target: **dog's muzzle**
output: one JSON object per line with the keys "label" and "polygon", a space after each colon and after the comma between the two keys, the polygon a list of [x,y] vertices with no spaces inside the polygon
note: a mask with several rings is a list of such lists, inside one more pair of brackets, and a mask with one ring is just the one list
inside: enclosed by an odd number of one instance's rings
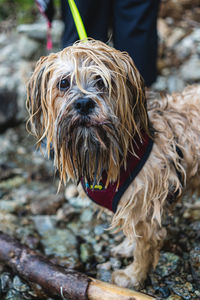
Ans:
{"label": "dog's muzzle", "polygon": [[95,102],[90,98],[81,98],[77,99],[74,103],[74,108],[76,111],[77,112],[81,115],[88,115],[92,113],[95,107]]}

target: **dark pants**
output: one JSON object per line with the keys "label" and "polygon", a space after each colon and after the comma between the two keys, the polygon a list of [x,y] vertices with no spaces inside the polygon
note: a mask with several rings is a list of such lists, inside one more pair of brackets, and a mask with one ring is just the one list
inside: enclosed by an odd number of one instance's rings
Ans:
{"label": "dark pants", "polygon": [[[157,49],[157,17],[160,0],[80,0],[75,0],[87,32],[87,36],[104,42],[108,42],[108,29],[111,27],[113,34],[112,36],[115,48],[123,51],[127,51],[134,61],[137,67],[144,79],[147,86],[151,85],[155,81],[157,73],[156,71]],[[79,39],[67,0],[61,0],[62,6],[62,15],[65,25],[65,29],[63,34],[62,43],[63,48],[70,45]]]}

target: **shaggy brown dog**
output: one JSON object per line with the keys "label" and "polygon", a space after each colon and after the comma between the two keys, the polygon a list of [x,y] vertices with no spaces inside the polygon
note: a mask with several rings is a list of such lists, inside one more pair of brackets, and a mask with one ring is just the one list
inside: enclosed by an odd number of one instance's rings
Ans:
{"label": "shaggy brown dog", "polygon": [[[81,181],[86,193],[99,204],[111,209],[114,213],[111,226],[122,230],[127,238],[124,244],[115,249],[125,255],[128,250],[134,248],[134,262],[123,270],[113,272],[113,281],[118,285],[127,287],[140,285],[145,279],[150,268],[155,267],[159,258],[159,252],[166,232],[162,227],[161,218],[170,201],[181,196],[186,187],[192,191],[198,188],[199,180],[200,140],[200,87],[190,87],[184,90],[182,94],[175,94],[164,99],[160,100],[149,101],[147,110],[146,100],[143,82],[132,60],[127,53],[118,51],[99,41],[90,40],[76,43],[60,52],[40,59],[29,82],[27,106],[30,114],[29,124],[33,133],[36,137],[39,145],[46,138],[48,155],[52,147],[54,151],[54,165],[59,171],[61,183],[71,179],[77,183]],[[132,244],[128,248],[127,240]]]}

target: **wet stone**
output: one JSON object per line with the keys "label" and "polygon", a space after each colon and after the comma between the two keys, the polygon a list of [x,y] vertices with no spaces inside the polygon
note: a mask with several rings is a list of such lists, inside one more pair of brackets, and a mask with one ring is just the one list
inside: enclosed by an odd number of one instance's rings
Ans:
{"label": "wet stone", "polygon": [[103,269],[99,269],[97,272],[97,278],[100,280],[107,282],[111,282],[112,272],[109,270]]}
{"label": "wet stone", "polygon": [[68,223],[72,221],[72,219],[78,215],[79,215],[79,209],[77,209],[71,206],[67,203],[65,203],[62,207],[57,210],[56,215],[56,219],[59,221],[63,220],[64,221]]}
{"label": "wet stone", "polygon": [[74,207],[81,208],[89,207],[91,204],[91,200],[90,200],[86,198],[77,197],[73,197],[69,199],[68,198],[69,203]]}
{"label": "wet stone", "polygon": [[110,260],[113,270],[118,269],[120,268],[122,264],[120,260],[114,257],[111,257]]}
{"label": "wet stone", "polygon": [[162,76],[158,76],[156,81],[153,85],[153,88],[157,91],[165,91],[167,88],[167,80],[166,78]]}
{"label": "wet stone", "polygon": [[0,163],[0,181],[4,180],[12,176],[13,176],[14,172],[14,171],[13,167],[15,166],[11,166],[7,163]]}
{"label": "wet stone", "polygon": [[81,215],[80,217],[80,221],[83,222],[88,222],[92,221],[93,216],[94,214],[93,210],[89,209],[85,209]]}
{"label": "wet stone", "polygon": [[102,248],[104,247],[104,242],[98,242],[100,243],[96,243],[93,245],[94,249],[95,252],[98,253],[102,252]]}
{"label": "wet stone", "polygon": [[54,216],[34,216],[33,219],[36,228],[38,232],[41,236],[41,242],[44,247],[45,254],[48,255],[54,255],[55,257],[59,257],[63,258],[71,256],[77,260],[78,259],[77,246],[77,241],[76,237],[71,230],[66,228],[64,229],[60,229],[56,228],[56,217]]}
{"label": "wet stone", "polygon": [[162,298],[167,299],[165,298],[169,297],[170,293],[170,291],[169,287],[165,286],[158,285],[160,286],[154,286],[154,291],[155,289],[156,294],[160,295]]}
{"label": "wet stone", "polygon": [[0,189],[10,190],[11,189],[16,188],[23,184],[24,182],[25,184],[26,179],[24,177],[18,176],[13,177],[15,178],[10,179],[0,182]]}
{"label": "wet stone", "polygon": [[71,231],[72,230],[73,233],[76,234],[78,233],[76,232],[80,232],[80,223],[76,221],[72,221],[74,222],[70,222],[68,225],[68,227]]}
{"label": "wet stone", "polygon": [[36,216],[32,217],[33,220],[36,228],[38,232],[40,235],[44,235],[47,232],[53,231],[56,223],[56,221],[54,217],[46,216],[42,216],[42,215],[40,216]]}
{"label": "wet stone", "polygon": [[[84,228],[84,227],[80,229],[81,236],[88,241],[91,239],[91,234],[90,236],[91,232],[91,228]],[[81,223],[79,223],[80,228],[81,227]]]}
{"label": "wet stone", "polygon": [[189,82],[194,81],[199,81],[200,79],[200,63],[198,55],[193,55],[190,59],[183,64],[181,68],[181,75],[183,79]]}
{"label": "wet stone", "polygon": [[190,253],[190,263],[192,270],[192,274],[193,278],[198,285],[200,286],[200,247],[195,247]]}
{"label": "wet stone", "polygon": [[177,284],[176,286],[172,287],[173,292],[179,296],[183,298],[181,299],[188,300],[192,298],[189,291],[188,292],[188,288],[187,285],[181,285],[183,284],[179,285]]}
{"label": "wet stone", "polygon": [[78,259],[77,246],[77,241],[75,236],[70,230],[66,229],[55,229],[48,232],[47,232],[42,236],[42,240],[41,241],[44,247],[46,256],[47,255],[52,255],[60,257],[69,257],[71,256]]}
{"label": "wet stone", "polygon": [[169,93],[176,92],[181,92],[184,88],[184,81],[177,76],[173,76],[175,75],[171,76],[170,76],[167,82],[168,88],[168,90],[171,92]]}
{"label": "wet stone", "polygon": [[[36,41],[25,36],[22,36],[19,41],[18,48],[19,53],[21,57],[22,58],[26,60],[36,59],[44,53],[44,48]],[[37,50],[40,48],[40,51]]]}
{"label": "wet stone", "polygon": [[192,282],[193,280],[192,275],[190,274],[188,274],[187,277],[188,282]]}
{"label": "wet stone", "polygon": [[10,200],[6,199],[2,199],[1,201],[0,199],[0,211],[4,211],[10,213],[14,213],[18,211],[22,208],[23,208],[25,202],[24,199],[14,199]]}
{"label": "wet stone", "polygon": [[21,292],[26,292],[30,289],[29,288],[26,284],[22,282],[20,278],[17,276],[15,276],[13,280],[13,287],[16,291]]}
{"label": "wet stone", "polygon": [[26,300],[27,298],[22,296],[19,292],[13,289],[11,289],[11,291],[10,289],[5,297],[5,300]]}
{"label": "wet stone", "polygon": [[[200,211],[198,206],[196,209],[192,207],[188,207],[190,208],[186,209],[183,216],[184,216],[184,218],[190,219],[195,221],[196,220],[198,221],[200,217]],[[199,207],[199,201],[198,201],[196,203]]]}
{"label": "wet stone", "polygon": [[[43,41],[44,43],[45,44],[47,32],[47,27],[45,22],[37,22],[39,23],[27,24],[22,24],[17,27],[17,30],[23,38],[24,35],[30,39],[38,41]],[[54,20],[52,23],[52,35],[53,45],[60,43],[60,40],[63,29],[63,24],[62,22],[58,20]]]}
{"label": "wet stone", "polygon": [[112,266],[110,261],[107,261],[107,262],[100,264],[99,264],[95,267],[98,269],[111,270]]}
{"label": "wet stone", "polygon": [[5,272],[1,274],[0,277],[0,292],[2,293],[6,293],[12,285],[11,279],[10,278],[10,274]]}
{"label": "wet stone", "polygon": [[[0,100],[1,98],[0,105],[0,130],[1,128],[1,127],[10,125],[9,123],[15,120],[15,118],[17,111],[17,95],[14,88],[13,87],[13,91],[10,91],[6,88],[1,88],[0,86]],[[9,76],[8,74],[7,76]]]}
{"label": "wet stone", "polygon": [[105,259],[103,255],[95,253],[95,258],[97,263],[101,264],[105,262]]}
{"label": "wet stone", "polygon": [[0,200],[6,193],[6,192],[0,189]]}
{"label": "wet stone", "polygon": [[177,271],[178,267],[179,267],[180,259],[177,255],[174,254],[169,252],[164,252],[166,253],[161,252],[160,259],[155,271],[156,273],[162,277],[168,276],[176,271]]}
{"label": "wet stone", "polygon": [[172,295],[168,297],[167,300],[182,300],[182,297],[176,295]]}
{"label": "wet stone", "polygon": [[41,195],[41,196],[39,195],[31,204],[31,212],[34,214],[51,214],[55,213],[58,208],[59,207],[60,207],[63,202],[64,199],[62,194],[50,194],[45,196]]}
{"label": "wet stone", "polygon": [[197,299],[200,299],[200,290],[195,290],[194,295],[196,295]]}
{"label": "wet stone", "polygon": [[[35,235],[33,235],[33,229],[34,228],[30,227],[29,226],[27,234],[26,232],[20,232],[20,235],[17,229],[17,234],[18,236],[21,235],[21,238],[20,239],[22,243],[26,245],[31,249],[37,249],[40,244],[40,241],[39,236]],[[26,227],[28,227],[27,224]]]}
{"label": "wet stone", "polygon": [[100,224],[100,225],[95,226],[94,231],[95,235],[102,235],[104,233],[106,228],[104,224]]}
{"label": "wet stone", "polygon": [[80,247],[80,257],[82,262],[85,263],[89,261],[89,259],[90,261],[93,255],[93,248],[91,244],[86,243],[82,243]]}
{"label": "wet stone", "polygon": [[193,222],[190,226],[192,230],[196,231],[199,235],[200,237],[200,221],[195,221],[197,222]]}
{"label": "wet stone", "polygon": [[7,232],[5,233],[11,234],[15,232],[17,227],[18,221],[17,217],[12,214],[3,212],[0,211],[0,231]]}
{"label": "wet stone", "polygon": [[67,199],[71,199],[73,197],[77,197],[78,195],[78,193],[77,186],[73,184],[70,184],[66,187],[65,192],[65,198]]}
{"label": "wet stone", "polygon": [[11,200],[0,200],[0,210],[3,211],[8,212],[12,212],[16,211],[17,205],[18,207],[17,203]]}

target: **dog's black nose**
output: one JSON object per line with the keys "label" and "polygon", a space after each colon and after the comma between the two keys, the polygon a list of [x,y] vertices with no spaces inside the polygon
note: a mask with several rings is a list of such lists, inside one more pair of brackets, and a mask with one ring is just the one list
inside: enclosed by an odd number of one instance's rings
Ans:
{"label": "dog's black nose", "polygon": [[92,99],[88,98],[79,98],[81,99],[77,99],[74,104],[74,108],[75,108],[77,112],[83,115],[87,115],[91,113],[92,113],[93,110],[95,106],[95,102]]}

